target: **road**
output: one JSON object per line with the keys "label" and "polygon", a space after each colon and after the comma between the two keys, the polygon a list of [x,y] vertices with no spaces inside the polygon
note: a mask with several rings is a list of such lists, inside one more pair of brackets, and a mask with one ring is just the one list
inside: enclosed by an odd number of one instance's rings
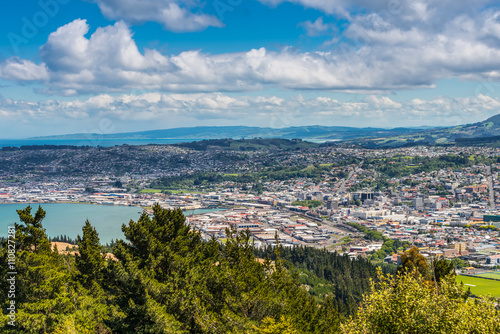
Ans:
{"label": "road", "polygon": [[350,180],[352,176],[355,172],[357,168],[358,168],[362,165],[364,161],[361,161],[359,165],[356,167],[354,167],[348,175],[346,179],[343,181],[341,185],[338,189],[336,193],[336,195],[338,195],[343,194],[346,183]]}
{"label": "road", "polygon": [[491,172],[491,167],[489,166],[486,167],[487,174],[487,178],[489,193],[489,206],[490,210],[495,210],[496,207],[495,203],[494,194],[493,184]]}
{"label": "road", "polygon": [[350,231],[349,231],[337,226],[334,222],[312,216],[308,214],[290,210],[286,208],[281,208],[281,210],[286,211],[296,216],[298,216],[307,220],[311,220],[317,223],[319,223],[323,225],[327,225],[331,227],[335,230],[339,232],[346,232],[350,233]]}

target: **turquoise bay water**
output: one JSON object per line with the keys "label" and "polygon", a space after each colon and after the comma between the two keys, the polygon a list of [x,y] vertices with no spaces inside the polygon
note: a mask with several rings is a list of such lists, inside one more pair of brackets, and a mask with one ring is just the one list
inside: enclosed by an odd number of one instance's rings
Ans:
{"label": "turquoise bay water", "polygon": [[[74,240],[78,234],[82,235],[82,228],[86,219],[94,226],[99,234],[100,240],[103,244],[110,242],[111,239],[124,238],[121,228],[122,224],[128,224],[130,220],[137,220],[142,212],[142,208],[136,207],[115,206],[105,205],[75,204],[42,204],[42,208],[46,211],[46,216],[42,223],[46,231],[48,236],[53,236],[66,235]],[[26,208],[28,204],[5,204],[0,206],[0,237],[7,237],[7,227],[20,222],[16,210]],[[190,210],[184,214],[189,215],[215,211],[214,209],[202,209],[200,210]],[[38,204],[32,206],[32,214],[34,214],[38,208]]]}

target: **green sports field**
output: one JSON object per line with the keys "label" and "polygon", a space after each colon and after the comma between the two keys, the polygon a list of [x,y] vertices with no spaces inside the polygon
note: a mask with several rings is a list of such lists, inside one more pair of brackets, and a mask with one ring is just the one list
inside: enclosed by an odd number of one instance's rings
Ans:
{"label": "green sports field", "polygon": [[479,274],[475,276],[482,277],[491,278],[495,279],[500,280],[500,272],[490,272],[492,273]]}
{"label": "green sports field", "polygon": [[[465,288],[470,287],[472,293],[476,295],[487,295],[489,294],[495,297],[500,297],[500,281],[491,280],[482,278],[480,276],[474,277],[457,275],[456,279],[458,283],[463,282]],[[488,275],[495,275],[493,274],[485,274]]]}

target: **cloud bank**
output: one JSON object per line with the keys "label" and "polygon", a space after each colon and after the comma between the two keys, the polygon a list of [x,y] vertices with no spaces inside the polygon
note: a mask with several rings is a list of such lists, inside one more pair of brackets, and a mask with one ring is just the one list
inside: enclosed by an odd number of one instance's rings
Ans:
{"label": "cloud bank", "polygon": [[[437,117],[449,119],[447,125],[482,120],[500,111],[500,100],[481,94],[475,97],[452,98],[441,97],[430,100],[416,99],[405,102],[395,101],[386,96],[370,95],[360,100],[343,102],[333,98],[321,96],[313,98],[305,98],[301,94],[288,98],[273,96],[232,96],[220,93],[176,94],[146,93],[138,95],[125,94],[113,96],[106,94],[97,95],[87,99],[77,99],[69,101],[50,100],[37,102],[7,99],[0,99],[0,113],[4,120],[26,118],[35,122],[40,119],[64,118],[69,119],[82,119],[105,116],[111,118],[129,121],[139,120],[144,121],[159,120],[178,115],[198,120],[209,119],[227,119],[239,122],[244,119],[245,123],[257,116],[266,116],[261,119],[268,119],[272,115],[287,119],[288,125],[298,125],[296,119],[302,117],[320,121],[324,124],[329,124],[329,119],[343,117],[359,118],[361,126],[372,125],[382,126],[383,119],[393,119],[402,114],[411,121],[417,119],[419,125],[426,124],[426,120]],[[264,122],[261,126],[272,126]]]}

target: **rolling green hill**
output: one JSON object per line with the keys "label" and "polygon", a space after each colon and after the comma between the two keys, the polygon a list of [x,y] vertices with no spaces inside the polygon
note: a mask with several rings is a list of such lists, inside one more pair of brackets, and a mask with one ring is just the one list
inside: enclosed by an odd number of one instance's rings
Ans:
{"label": "rolling green hill", "polygon": [[146,139],[150,140],[161,139],[183,139],[186,141],[208,139],[216,139],[229,138],[240,139],[263,138],[273,138],[292,139],[296,138],[305,139],[312,139],[328,141],[344,140],[365,137],[371,137],[406,134],[422,130],[422,127],[385,129],[383,128],[361,128],[338,126],[323,126],[316,125],[312,126],[305,126],[281,128],[248,127],[244,126],[209,126],[178,128],[146,131],[125,133],[103,134],[91,134],[87,133],[62,135],[46,137],[37,137],[29,139],[44,140],[64,140],[95,139]]}
{"label": "rolling green hill", "polygon": [[[336,126],[308,126],[281,128],[268,128],[237,126],[216,126],[181,128],[137,132],[109,134],[74,134],[59,136],[31,138],[39,140],[61,140],[90,139],[94,136],[101,139],[131,139],[145,139],[153,141],[157,139],[174,139],[184,142],[205,140],[200,144],[188,143],[187,146],[198,150],[204,150],[216,147],[233,150],[253,150],[271,146],[282,148],[290,146],[288,142],[265,142],[261,139],[293,139],[297,138],[319,142],[340,141],[356,144],[370,148],[376,148],[409,146],[426,144],[431,145],[448,145],[446,144],[500,146],[500,113],[486,120],[481,122],[450,127],[425,127],[385,129],[381,128],[360,128]],[[294,147],[303,147],[311,144],[294,143]],[[262,140],[259,142],[243,142],[242,139]]]}
{"label": "rolling green hill", "polygon": [[437,128],[406,134],[390,136],[383,136],[371,138],[354,139],[351,142],[367,147],[394,147],[418,145],[422,144],[437,145],[455,144],[462,145],[477,145],[500,146],[500,113],[484,121],[476,123],[443,128]]}
{"label": "rolling green hill", "polygon": [[217,149],[217,150],[256,151],[264,149],[279,149],[292,150],[306,148],[313,148],[321,146],[315,143],[304,141],[300,139],[294,139],[292,140],[288,139],[270,138],[268,139],[217,139],[197,141],[186,143],[171,144],[172,146],[176,146],[194,149],[194,150],[203,151]]}

